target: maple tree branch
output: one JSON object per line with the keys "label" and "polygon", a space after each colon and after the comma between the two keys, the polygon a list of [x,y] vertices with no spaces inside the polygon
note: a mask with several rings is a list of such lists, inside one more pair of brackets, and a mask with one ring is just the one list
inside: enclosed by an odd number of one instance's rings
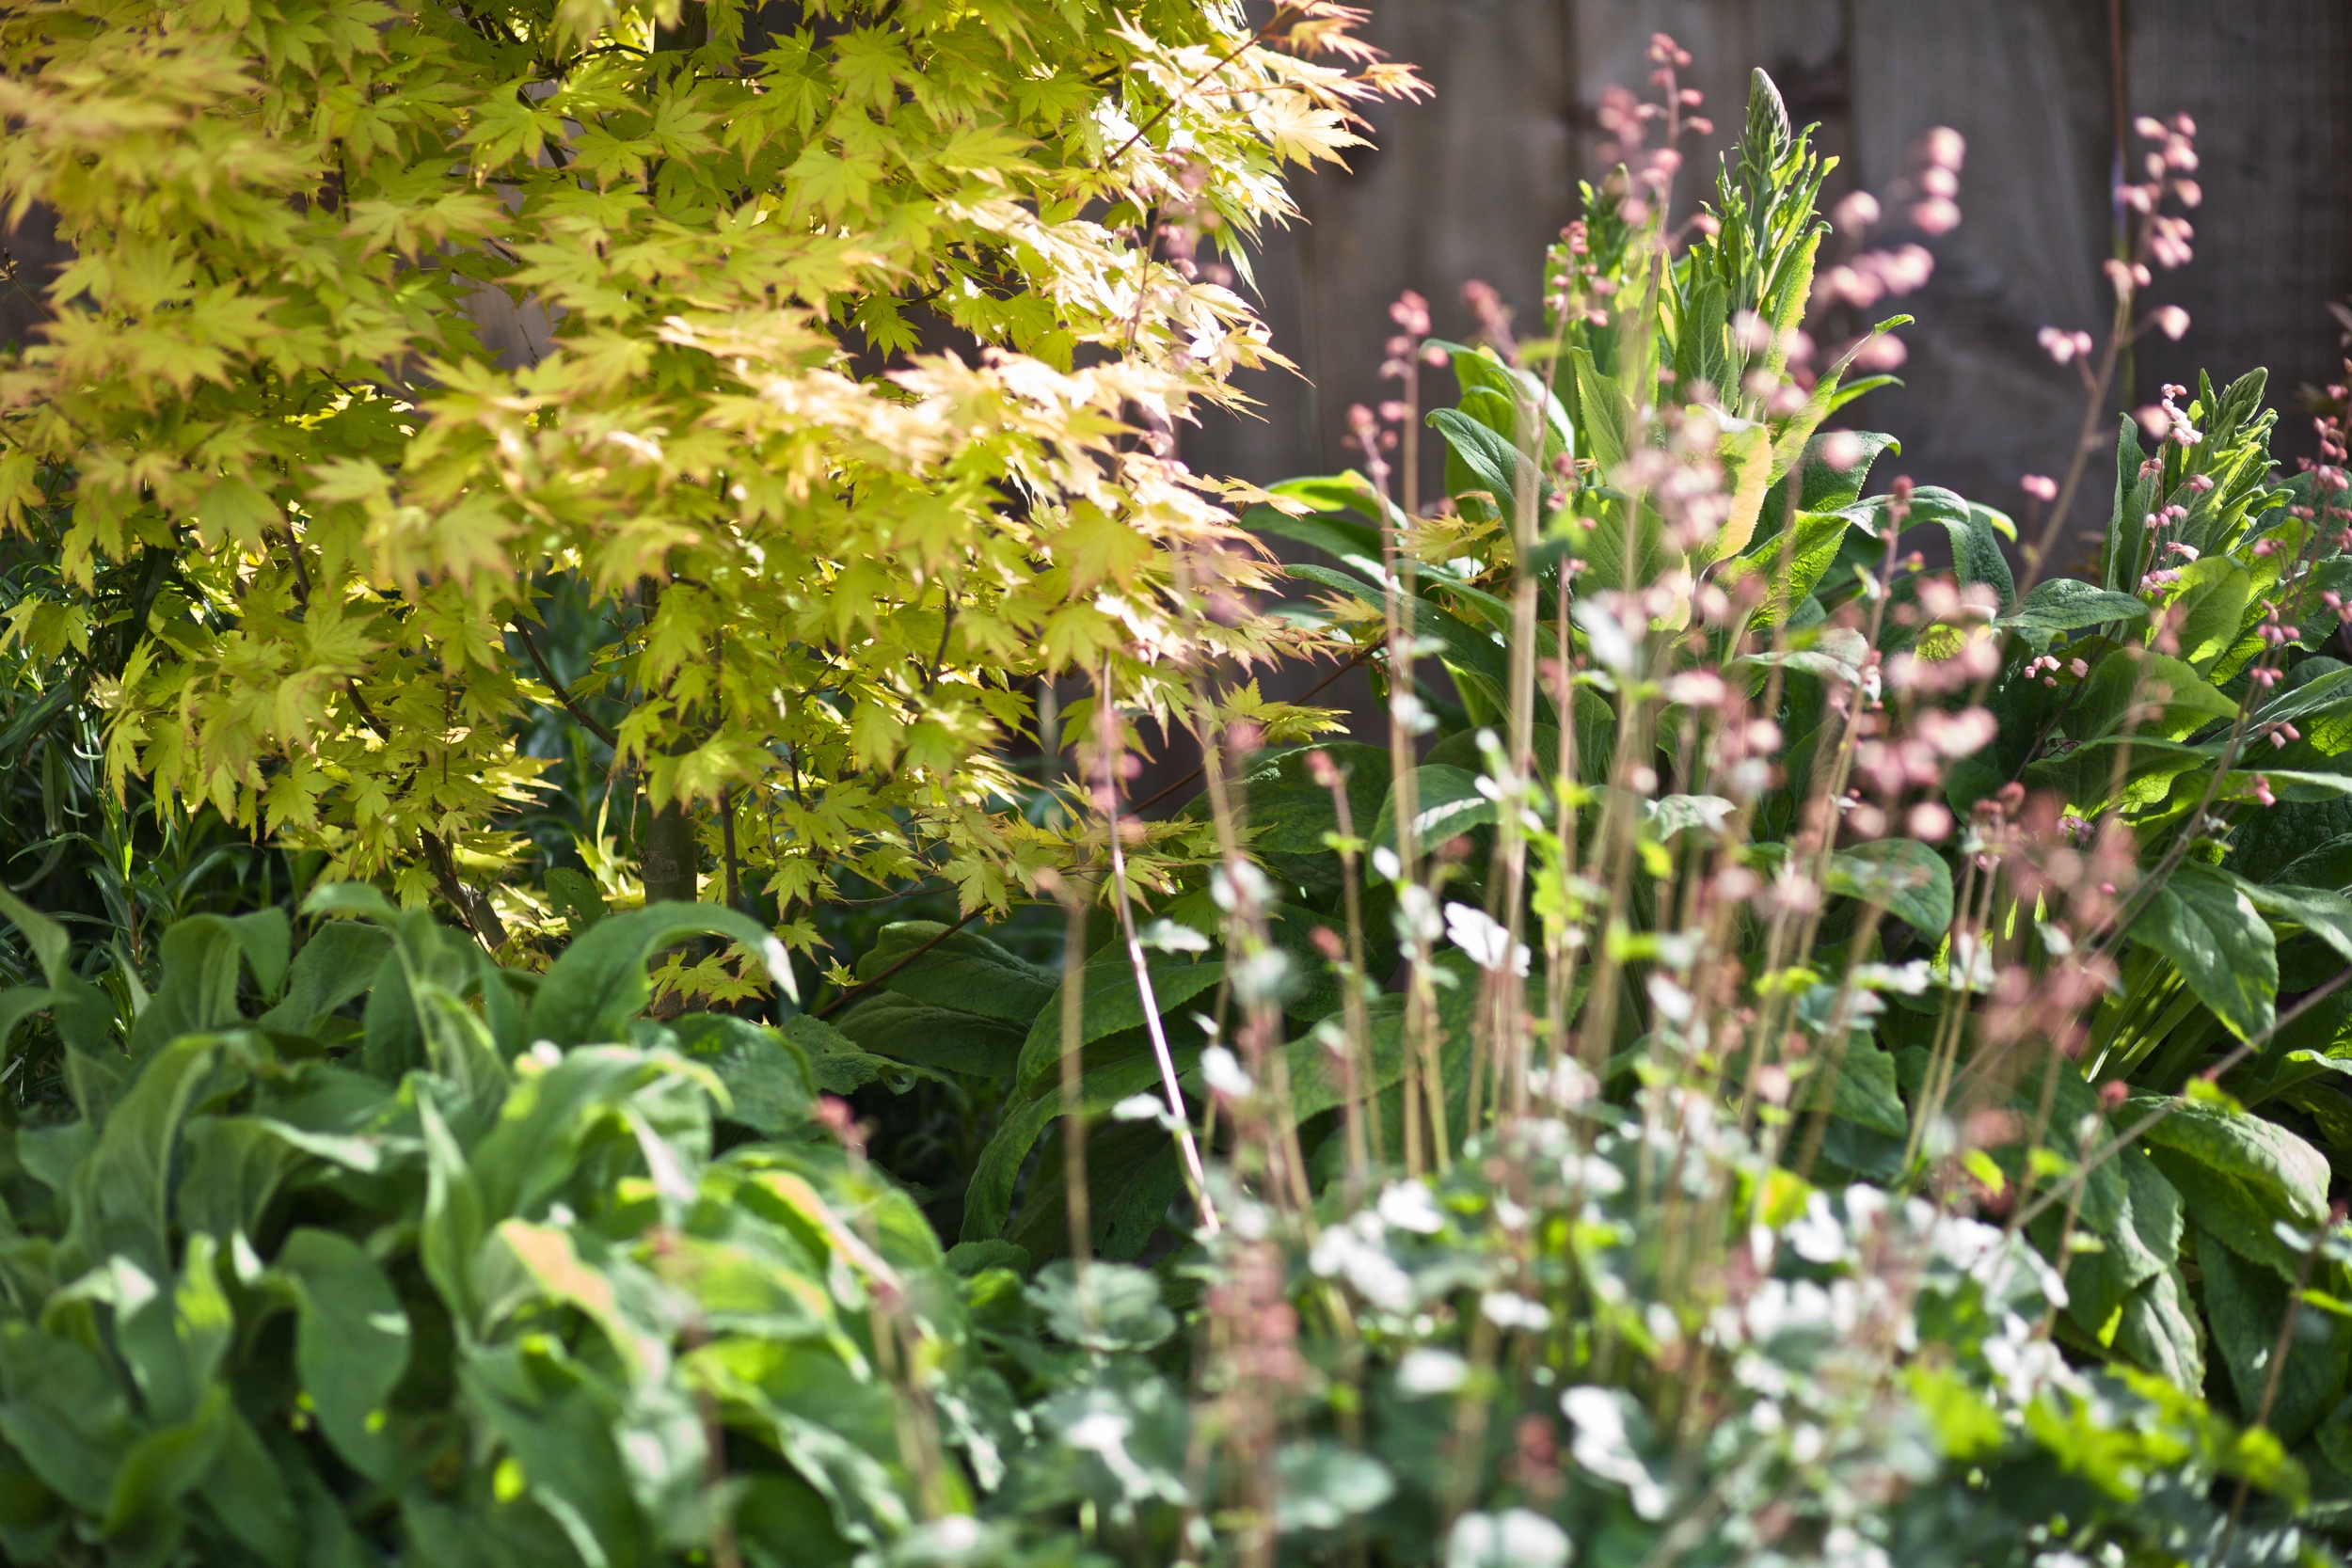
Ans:
{"label": "maple tree branch", "polygon": [[918,958],[926,955],[974,920],[985,910],[984,906],[972,911],[931,939],[881,971],[869,979],[850,987],[810,1015],[821,1020],[852,999],[862,996]]}
{"label": "maple tree branch", "polygon": [[584,710],[557,678],[531,635],[526,623],[518,617],[513,625],[534,666],[563,706],[573,718],[598,738],[617,752],[619,748],[616,735]]}
{"label": "maple tree branch", "polygon": [[1226,55],[1205,70],[1170,97],[1168,102],[1146,121],[1105,160],[1106,165],[1113,165],[1171,113],[1189,93],[1251,49],[1262,45],[1271,37],[1279,24],[1289,17],[1294,8],[1286,3],[1278,5],[1266,23]]}

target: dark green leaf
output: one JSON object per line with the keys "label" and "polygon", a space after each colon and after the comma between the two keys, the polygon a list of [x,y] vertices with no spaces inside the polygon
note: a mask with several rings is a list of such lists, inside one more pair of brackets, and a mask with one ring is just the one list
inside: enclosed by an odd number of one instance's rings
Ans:
{"label": "dark green leaf", "polygon": [[857,974],[866,983],[890,970],[882,986],[914,1003],[1026,1025],[1051,996],[1060,977],[1056,973],[1023,959],[976,930],[952,930],[938,922],[910,921],[885,926],[874,948],[859,960]]}
{"label": "dark green leaf", "polygon": [[2297,1443],[2344,1396],[2347,1369],[2352,1367],[2352,1323],[2325,1310],[2304,1307],[2294,1314],[2284,1368],[2278,1370],[2273,1389],[2273,1362],[2288,1308],[2289,1286],[2269,1271],[2244,1260],[2208,1230],[2201,1227],[2196,1254],[2202,1275],[2204,1304],[2221,1363],[2228,1369],[2241,1412],[2249,1424],[2267,1416],[2264,1422],[2286,1445]]}
{"label": "dark green leaf", "polygon": [[1830,892],[1881,906],[1924,937],[1939,937],[1950,924],[1953,909],[1953,887],[1948,865],[1932,847],[1913,839],[1883,839],[1855,845],[1832,856],[1826,882]]}
{"label": "dark green leaf", "polygon": [[[837,1027],[840,1033],[870,1054],[972,1076],[1009,1077],[1016,1070],[1026,1029],[995,1018],[928,1004],[892,990],[872,996],[841,1014]],[[1042,998],[1024,1017],[1024,1024],[1038,1016]]]}
{"label": "dark green leaf", "polygon": [[[1130,955],[1123,942],[1116,941],[1089,958],[1082,973],[1081,1046],[1144,1025],[1145,1012]],[[1146,967],[1157,1013],[1164,1018],[1223,981],[1227,968],[1222,962],[1180,955],[1148,954]],[[1062,1050],[1060,987],[1037,1016],[1023,1042],[1015,1080],[1025,1088],[1057,1072]]]}
{"label": "dark green leaf", "polygon": [[367,925],[339,921],[323,924],[294,957],[289,972],[284,997],[256,1021],[258,1027],[296,1034],[309,1032],[317,1020],[370,990],[383,960],[392,949],[392,939],[385,930]]}
{"label": "dark green leaf", "polygon": [[290,1233],[275,1265],[294,1285],[298,1306],[296,1368],[323,1431],[343,1459],[360,1472],[376,1480],[389,1479],[395,1454],[384,1425],[386,1402],[406,1370],[411,1338],[408,1319],[388,1277],[361,1248],[342,1235],[305,1227]]}
{"label": "dark green leaf", "polygon": [[2059,635],[2111,624],[2128,624],[2147,618],[2149,604],[2134,595],[2102,590],[2074,578],[2053,578],[2035,586],[2013,611],[1995,623],[2012,629],[2039,647]]}
{"label": "dark green leaf", "polygon": [[2152,895],[2130,929],[2131,939],[2160,953],[2171,961],[2191,991],[2242,1039],[2268,1027],[2275,1014],[2278,976],[2275,942],[2267,925],[2234,878],[2194,861],[2185,861]]}
{"label": "dark green leaf", "polygon": [[[1476,828],[1491,825],[1496,819],[1496,803],[1480,791],[1476,774],[1457,768],[1423,766],[1410,775],[1414,796],[1412,823],[1416,840],[1424,852]],[[1397,839],[1397,794],[1392,786],[1377,816],[1371,834],[1373,844],[1394,848]]]}
{"label": "dark green leaf", "polygon": [[712,1069],[728,1094],[724,1117],[773,1138],[805,1124],[813,1113],[818,1089],[808,1057],[798,1044],[768,1028],[727,1015],[690,1015],[672,1021],[684,1055]]}
{"label": "dark green leaf", "polygon": [[2260,1117],[2200,1103],[2177,1105],[2149,1097],[2135,1097],[2124,1113],[2136,1122],[2151,1111],[2170,1108],[2143,1136],[2149,1154],[2183,1199],[2190,1219],[2252,1260],[2268,1264],[2284,1278],[2294,1278],[2301,1259],[2276,1237],[2272,1227],[2281,1222],[2303,1229],[2316,1228],[2326,1218],[2330,1170],[2325,1158],[2295,1133]]}

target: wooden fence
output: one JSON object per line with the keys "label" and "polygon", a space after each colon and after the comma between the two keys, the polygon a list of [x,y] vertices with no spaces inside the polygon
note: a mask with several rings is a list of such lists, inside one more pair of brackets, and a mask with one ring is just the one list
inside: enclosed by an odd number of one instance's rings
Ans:
{"label": "wooden fence", "polygon": [[[2268,366],[2287,454],[2313,450],[2296,389],[2333,379],[2344,352],[2324,303],[2352,297],[2352,0],[1372,0],[1375,41],[1423,68],[1435,100],[1376,115],[1373,149],[1297,186],[1304,220],[1266,245],[1255,266],[1258,296],[1280,347],[1305,374],[1255,377],[1263,420],[1219,420],[1184,436],[1193,467],[1263,481],[1345,467],[1344,409],[1389,395],[1376,377],[1388,302],[1409,287],[1431,299],[1442,332],[1469,331],[1460,285],[1482,278],[1534,320],[1543,248],[1577,212],[1576,180],[1597,175],[1595,110],[1607,83],[1642,84],[1650,34],[1666,30],[1696,56],[1691,73],[1725,144],[1740,123],[1747,71],[1761,64],[1840,162],[1830,191],[1886,188],[1930,127],[1950,125],[1967,137],[1960,229],[1927,242],[1939,262],[1931,284],[1908,301],[1906,385],[1853,405],[1852,419],[1899,435],[1905,451],[1883,467],[2015,511],[2021,474],[2060,472],[2085,406],[2074,371],[2054,365],[2034,341],[2043,325],[2102,332],[2111,306],[2099,268],[2112,246],[2111,173],[2119,119],[2185,112],[2198,121],[2203,191],[2194,263],[2159,280],[2153,298],[2184,305],[2193,323],[2183,341],[2145,342],[2135,365],[2136,401],[2151,402],[2159,384]],[[2076,527],[2105,521],[2106,486],[2089,485]],[[1712,176],[1712,152],[1689,166],[1686,194]]]}

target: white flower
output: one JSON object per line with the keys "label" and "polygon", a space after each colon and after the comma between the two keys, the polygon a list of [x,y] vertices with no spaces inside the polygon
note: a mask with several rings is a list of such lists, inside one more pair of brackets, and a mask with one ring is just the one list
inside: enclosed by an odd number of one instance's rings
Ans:
{"label": "white flower", "polygon": [[1204,1082],[1214,1093],[1232,1099],[1246,1098],[1254,1088],[1253,1082],[1231,1051],[1221,1046],[1213,1045],[1203,1051],[1200,1057],[1200,1067]]}
{"label": "white flower", "polygon": [[1558,1524],[1529,1510],[1514,1508],[1498,1514],[1472,1513],[1463,1514],[1455,1522],[1447,1544],[1446,1568],[1562,1568],[1571,1560],[1572,1544]]}
{"label": "white flower", "polygon": [[1817,1191],[1809,1196],[1805,1213],[1788,1227],[1788,1240],[1798,1256],[1810,1262],[1825,1265],[1836,1263],[1846,1256],[1847,1241],[1844,1227],[1833,1212],[1825,1194]]}
{"label": "white flower", "polygon": [[1164,918],[1153,921],[1140,930],[1137,939],[1140,945],[1169,953],[1205,953],[1211,945],[1208,937],[1190,927]]}
{"label": "white flower", "polygon": [[1452,902],[1443,908],[1447,935],[1483,969],[1497,973],[1504,966],[1506,952],[1514,974],[1524,978],[1530,972],[1531,953],[1527,944],[1511,942],[1507,929],[1475,907]]}
{"label": "white flower", "polygon": [[1378,1201],[1377,1212],[1381,1220],[1395,1228],[1424,1235],[1435,1234],[1444,1227],[1444,1216],[1428,1188],[1418,1181],[1398,1181],[1384,1190]]}
{"label": "white flower", "polygon": [[1446,1350],[1423,1347],[1409,1351],[1398,1363],[1396,1381],[1399,1390],[1410,1397],[1424,1397],[1451,1393],[1461,1386],[1468,1375],[1468,1366],[1461,1356]]}
{"label": "white flower", "polygon": [[1565,1391],[1560,1400],[1563,1412],[1577,1428],[1570,1450],[1576,1463],[1592,1475],[1625,1485],[1637,1516],[1649,1520],[1661,1519],[1667,1508],[1666,1491],[1632,1449],[1628,1432],[1624,1402],[1628,1397],[1617,1391],[1592,1386],[1581,1386]]}
{"label": "white flower", "polygon": [[1482,1313],[1498,1327],[1507,1329],[1518,1328],[1540,1334],[1551,1324],[1551,1313],[1544,1305],[1524,1296],[1509,1292],[1496,1292],[1486,1295],[1481,1304]]}

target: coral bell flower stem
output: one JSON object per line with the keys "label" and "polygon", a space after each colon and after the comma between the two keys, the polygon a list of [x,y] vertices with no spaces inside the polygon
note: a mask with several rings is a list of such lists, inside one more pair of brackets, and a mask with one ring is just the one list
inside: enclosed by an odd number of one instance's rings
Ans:
{"label": "coral bell flower stem", "polygon": [[1204,1232],[1216,1235],[1221,1227],[1206,1182],[1205,1170],[1185,1108],[1178,1077],[1160,1016],[1127,890],[1114,757],[1118,752],[1118,723],[1107,665],[1104,672],[1097,715],[1103,784],[1103,803],[1111,860],[1112,888],[1147,1029],[1157,1062],[1173,1131]]}

